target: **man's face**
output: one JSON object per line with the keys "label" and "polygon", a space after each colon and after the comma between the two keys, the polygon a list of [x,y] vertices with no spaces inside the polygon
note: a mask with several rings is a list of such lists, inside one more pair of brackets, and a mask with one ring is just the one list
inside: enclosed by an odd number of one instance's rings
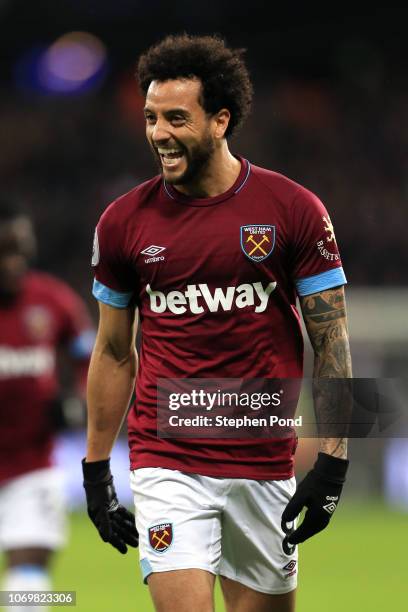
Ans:
{"label": "man's face", "polygon": [[179,79],[164,81],[154,81],[150,84],[146,98],[145,110],[147,138],[166,181],[175,185],[184,185],[199,178],[214,153],[215,147],[215,140],[212,132],[213,122],[200,104],[201,84],[198,79]]}
{"label": "man's face", "polygon": [[35,240],[31,222],[27,217],[22,216],[9,221],[0,222],[0,296],[7,297],[13,297],[20,291],[23,278],[28,268],[28,263],[34,252],[35,248]]}

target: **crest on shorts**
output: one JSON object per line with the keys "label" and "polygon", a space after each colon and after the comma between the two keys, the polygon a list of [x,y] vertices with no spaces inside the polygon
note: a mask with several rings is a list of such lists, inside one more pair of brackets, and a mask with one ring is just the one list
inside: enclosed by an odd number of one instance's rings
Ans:
{"label": "crest on shorts", "polygon": [[163,553],[169,548],[172,543],[173,539],[173,527],[172,523],[167,522],[154,525],[148,528],[148,534],[149,542],[151,547],[154,551],[159,553]]}
{"label": "crest on shorts", "polygon": [[273,251],[275,244],[275,226],[271,225],[245,225],[240,228],[241,235],[240,236],[242,250],[248,258],[255,262],[260,262],[267,258]]}

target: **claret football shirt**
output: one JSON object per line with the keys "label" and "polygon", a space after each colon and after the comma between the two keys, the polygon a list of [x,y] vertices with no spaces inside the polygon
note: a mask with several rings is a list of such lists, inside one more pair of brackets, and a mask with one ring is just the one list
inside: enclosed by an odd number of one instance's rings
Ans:
{"label": "claret football shirt", "polygon": [[98,300],[119,309],[133,304],[139,309],[141,328],[140,365],[136,385],[136,399],[128,414],[131,468],[162,467],[213,476],[240,477],[259,479],[285,479],[293,475],[293,456],[296,443],[295,438],[238,440],[228,439],[159,439],[156,432],[156,386],[158,378],[302,378],[303,344],[296,295],[304,296],[346,283],[331,221],[325,207],[314,194],[281,174],[257,167],[240,157],[241,171],[234,185],[223,194],[210,198],[196,199],[183,195],[158,176],[138,186],[112,203],[101,216],[95,232],[93,262],[95,273],[93,293]]}
{"label": "claret football shirt", "polygon": [[15,300],[7,305],[0,303],[0,484],[25,473],[50,466],[52,462],[53,439],[55,434],[51,421],[51,404],[56,398],[60,389],[57,364],[57,353],[60,348],[65,348],[74,359],[86,364],[93,347],[95,333],[85,306],[80,297],[66,284],[53,276],[37,271],[30,271],[25,277],[22,288]]}

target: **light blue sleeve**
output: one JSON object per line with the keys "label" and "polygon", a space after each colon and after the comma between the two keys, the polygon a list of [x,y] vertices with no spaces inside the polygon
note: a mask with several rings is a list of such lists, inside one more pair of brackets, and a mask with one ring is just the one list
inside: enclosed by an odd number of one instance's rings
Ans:
{"label": "light blue sleeve", "polygon": [[118,308],[126,308],[129,304],[132,298],[133,294],[132,292],[120,292],[112,289],[104,285],[95,279],[94,279],[92,292],[95,298],[99,301],[105,304]]}
{"label": "light blue sleeve", "polygon": [[301,296],[305,296],[338,286],[348,284],[342,267],[338,267],[309,277],[295,280],[295,283],[298,295]]}

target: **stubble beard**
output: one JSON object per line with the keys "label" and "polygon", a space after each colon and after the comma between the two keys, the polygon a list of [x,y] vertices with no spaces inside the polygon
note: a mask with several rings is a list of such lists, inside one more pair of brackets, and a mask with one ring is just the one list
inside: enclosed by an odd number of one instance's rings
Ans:
{"label": "stubble beard", "polygon": [[[197,145],[189,151],[183,147],[183,151],[187,165],[186,169],[181,176],[170,179],[166,178],[166,182],[173,185],[185,185],[193,182],[197,182],[204,173],[215,151],[215,145],[211,136],[208,133],[203,139],[201,143]],[[160,155],[154,149],[154,155],[159,168],[160,173],[163,175],[163,167]]]}

